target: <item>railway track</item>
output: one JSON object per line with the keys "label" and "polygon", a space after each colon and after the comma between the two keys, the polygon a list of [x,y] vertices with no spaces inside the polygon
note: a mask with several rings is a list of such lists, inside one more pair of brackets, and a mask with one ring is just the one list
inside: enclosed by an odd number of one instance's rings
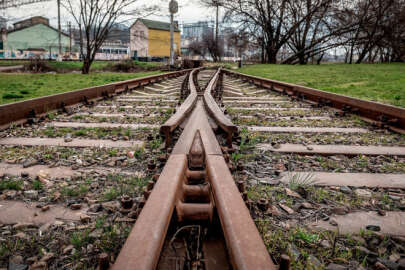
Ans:
{"label": "railway track", "polygon": [[[356,269],[360,264],[370,269],[394,266],[400,270],[404,243],[405,201],[405,137],[397,133],[403,130],[404,109],[377,105],[367,102],[333,96],[292,85],[244,75],[224,70],[195,70],[131,81],[69,94],[0,107],[2,131],[0,135],[1,160],[0,165],[1,187],[0,229],[2,237],[0,265],[17,264],[45,265],[49,269],[85,269],[98,265],[99,269],[298,269]],[[59,108],[59,113],[46,111]]]}
{"label": "railway track", "polygon": [[159,128],[174,112],[179,101],[179,90],[186,73],[182,71],[161,76],[155,76],[99,87],[12,104],[0,106],[2,130],[0,134],[0,230],[1,234],[0,253],[0,266],[12,269],[58,269],[90,269],[102,262],[106,252],[112,258],[117,255],[139,213],[122,206],[143,203],[143,189],[149,186],[166,161],[166,151],[163,151]]}

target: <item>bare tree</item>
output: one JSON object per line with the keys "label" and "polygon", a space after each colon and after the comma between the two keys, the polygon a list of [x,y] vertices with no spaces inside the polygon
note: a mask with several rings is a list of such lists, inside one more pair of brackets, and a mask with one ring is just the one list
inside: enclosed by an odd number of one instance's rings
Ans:
{"label": "bare tree", "polygon": [[[220,55],[219,51],[221,50],[220,46],[219,29],[219,8],[222,4],[222,0],[201,0],[201,2],[204,6],[211,7],[216,9],[216,17],[215,36],[215,49],[218,51],[214,54],[216,55]],[[220,56],[219,58],[215,57],[214,60],[214,62],[220,61]]]}
{"label": "bare tree", "polygon": [[96,56],[97,51],[99,50],[107,38],[109,33],[114,26],[121,20],[127,19],[130,16],[139,16],[142,14],[156,10],[157,6],[134,8],[134,4],[141,2],[138,0],[93,0],[89,1],[83,0],[64,0],[63,5],[72,16],[77,24],[79,28],[81,44],[80,47],[80,52],[83,60],[82,73],[87,75],[90,71],[90,68]]}
{"label": "bare tree", "polygon": [[225,19],[238,24],[245,29],[247,28],[254,29],[261,37],[261,42],[263,46],[265,56],[268,63],[276,63],[279,50],[289,41],[302,23],[312,14],[303,12],[300,13],[296,20],[291,20],[292,12],[296,6],[294,6],[295,0],[223,0],[221,4],[226,10],[226,15]]}
{"label": "bare tree", "polygon": [[401,25],[401,6],[403,10],[404,0],[359,0],[350,5],[348,5],[341,14],[339,20],[345,24],[353,24],[353,30],[347,34],[343,35],[346,39],[347,50],[347,62],[352,63],[355,53],[357,57],[356,63],[361,63],[367,59],[371,62],[375,61],[379,58],[383,62],[383,58],[387,58],[391,50],[388,40],[401,40],[400,36],[404,29]]}
{"label": "bare tree", "polygon": [[206,59],[206,56],[210,56],[213,61],[216,62],[220,61],[220,60],[224,54],[224,42],[223,38],[220,37],[217,42],[214,36],[214,34],[212,30],[211,30],[204,32],[201,40],[192,42],[189,46],[189,49],[192,54],[201,56],[204,59]]}
{"label": "bare tree", "polygon": [[390,16],[389,17],[389,26],[385,31],[385,35],[382,46],[381,50],[385,57],[382,57],[384,61],[401,62],[405,62],[405,0],[395,0],[389,12]]}
{"label": "bare tree", "polygon": [[230,33],[226,36],[228,46],[234,49],[235,53],[235,55],[240,57],[241,58],[242,58],[244,53],[248,48],[250,42],[248,36],[249,38],[249,33],[248,33],[244,31],[238,31]]}
{"label": "bare tree", "polygon": [[390,28],[389,22],[390,22],[388,13],[390,9],[394,2],[393,0],[363,0],[365,1],[360,1],[356,11],[364,18],[359,26],[359,35],[356,41],[357,46],[359,51],[359,55],[356,63],[362,63],[368,54],[371,57],[372,52],[385,37],[385,29]]}
{"label": "bare tree", "polygon": [[286,42],[293,54],[282,62],[284,63],[292,63],[307,64],[309,58],[314,58],[319,54],[318,60],[321,59],[325,51],[329,50],[342,44],[338,37],[346,33],[351,32],[353,28],[353,24],[341,24],[335,15],[341,12],[338,4],[333,0],[296,0],[290,6],[290,17],[291,25],[298,25],[291,38]]}
{"label": "bare tree", "polygon": [[205,60],[208,53],[206,46],[204,45],[202,41],[200,41],[196,40],[196,41],[191,42],[188,47],[190,53],[193,55],[201,56],[203,60],[204,59]]}

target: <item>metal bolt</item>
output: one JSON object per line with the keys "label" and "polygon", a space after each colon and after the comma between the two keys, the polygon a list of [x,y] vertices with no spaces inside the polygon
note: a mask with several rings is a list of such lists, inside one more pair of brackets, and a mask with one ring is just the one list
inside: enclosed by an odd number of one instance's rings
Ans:
{"label": "metal bolt", "polygon": [[154,161],[152,159],[148,164],[148,169],[150,170],[154,170],[156,167],[156,165]]}
{"label": "metal bolt", "polygon": [[154,182],[157,182],[160,176],[160,174],[155,174],[152,179]]}
{"label": "metal bolt", "polygon": [[147,185],[147,190],[149,191],[153,189],[155,182],[153,181],[149,181]]}
{"label": "metal bolt", "polygon": [[107,253],[102,253],[98,256],[99,266],[99,270],[108,270],[110,265],[109,261],[109,257]]}
{"label": "metal bolt", "polygon": [[131,209],[133,205],[133,202],[132,198],[127,195],[123,195],[125,196],[122,196],[121,200],[121,204],[122,208],[127,209]]}
{"label": "metal bolt", "polygon": [[244,193],[245,191],[245,181],[241,180],[240,179],[237,183],[238,189],[240,193]]}
{"label": "metal bolt", "polygon": [[261,198],[263,199],[260,199],[257,203],[258,208],[262,211],[264,212],[265,210],[266,212],[269,207],[269,202],[265,199]]}
{"label": "metal bolt", "polygon": [[245,202],[248,200],[248,194],[246,191],[242,193],[242,197]]}
{"label": "metal bolt", "polygon": [[145,203],[145,199],[143,199],[139,201],[138,205],[138,209],[142,209],[144,207]]}
{"label": "metal bolt", "polygon": [[146,201],[149,197],[151,192],[148,190],[147,191],[147,187],[145,187],[143,193],[145,199]]}
{"label": "metal bolt", "polygon": [[226,163],[229,163],[230,157],[230,155],[228,154],[224,154],[224,158]]}
{"label": "metal bolt", "polygon": [[289,256],[285,254],[283,254],[282,256],[281,254],[280,263],[279,270],[290,270],[290,263],[291,261]]}

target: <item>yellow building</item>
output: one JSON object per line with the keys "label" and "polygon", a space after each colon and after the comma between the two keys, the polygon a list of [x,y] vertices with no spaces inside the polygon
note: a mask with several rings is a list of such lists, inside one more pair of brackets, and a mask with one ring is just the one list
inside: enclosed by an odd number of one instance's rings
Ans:
{"label": "yellow building", "polygon": [[[130,42],[131,56],[144,57],[157,57],[161,58],[170,57],[170,23],[144,19],[137,19],[135,23],[131,26],[130,31]],[[180,31],[178,28],[177,24],[175,24],[174,33],[174,50],[176,55],[180,56]]]}

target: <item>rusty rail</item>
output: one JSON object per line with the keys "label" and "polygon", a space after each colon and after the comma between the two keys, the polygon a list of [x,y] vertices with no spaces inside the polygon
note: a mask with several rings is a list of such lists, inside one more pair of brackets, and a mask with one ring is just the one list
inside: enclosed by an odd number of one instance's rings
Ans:
{"label": "rusty rail", "polygon": [[[179,223],[185,221],[192,222],[213,222],[217,212],[230,260],[227,270],[232,264],[232,269],[243,270],[276,269],[271,259],[238,189],[235,184],[218,142],[208,120],[208,115],[201,97],[197,97],[193,110],[181,135],[173,149],[172,153],[144,207],[133,229],[111,270],[132,270],[137,269],[148,270],[155,269],[160,265],[159,256],[161,254],[167,232],[174,215]],[[209,269],[224,269],[223,265],[211,260]],[[215,76],[205,91],[210,91],[214,85]],[[220,118],[222,113],[215,115],[218,111],[213,111],[213,116]],[[208,265],[209,260],[204,259]]]}
{"label": "rusty rail", "polygon": [[342,111],[344,113],[353,113],[365,118],[371,120],[379,126],[384,127],[384,126],[396,132],[405,133],[405,109],[389,105],[371,101],[368,101],[315,89],[290,83],[282,82],[244,74],[224,69],[223,73],[231,76],[240,78],[258,86],[291,95],[298,99],[302,99],[308,101],[313,102],[318,106],[327,106],[335,108]]}
{"label": "rusty rail", "polygon": [[191,70],[182,70],[179,71],[145,77],[113,83],[105,85],[67,92],[59,94],[43,97],[28,100],[4,105],[0,105],[0,130],[8,128],[11,123],[24,123],[30,118],[34,118],[42,116],[51,111],[62,109],[63,111],[69,106],[81,103],[88,103],[94,100],[112,96],[137,87],[160,81],[166,79],[183,75]]}
{"label": "rusty rail", "polygon": [[197,90],[194,84],[193,78],[195,73],[201,68],[198,68],[191,71],[188,76],[189,76],[188,81],[190,93],[186,100],[183,102],[174,115],[173,115],[161,126],[160,130],[163,135],[164,133],[166,147],[170,146],[172,141],[171,136],[172,131],[178,127],[184,120],[189,114],[192,110],[197,100]]}
{"label": "rusty rail", "polygon": [[217,73],[214,76],[209,83],[207,88],[204,94],[204,103],[209,114],[216,122],[227,134],[227,143],[229,147],[232,147],[232,138],[234,133],[237,133],[238,130],[236,125],[233,124],[224,114],[216,102],[211,93],[216,86],[219,78],[219,74],[221,73],[221,69],[218,69]]}

